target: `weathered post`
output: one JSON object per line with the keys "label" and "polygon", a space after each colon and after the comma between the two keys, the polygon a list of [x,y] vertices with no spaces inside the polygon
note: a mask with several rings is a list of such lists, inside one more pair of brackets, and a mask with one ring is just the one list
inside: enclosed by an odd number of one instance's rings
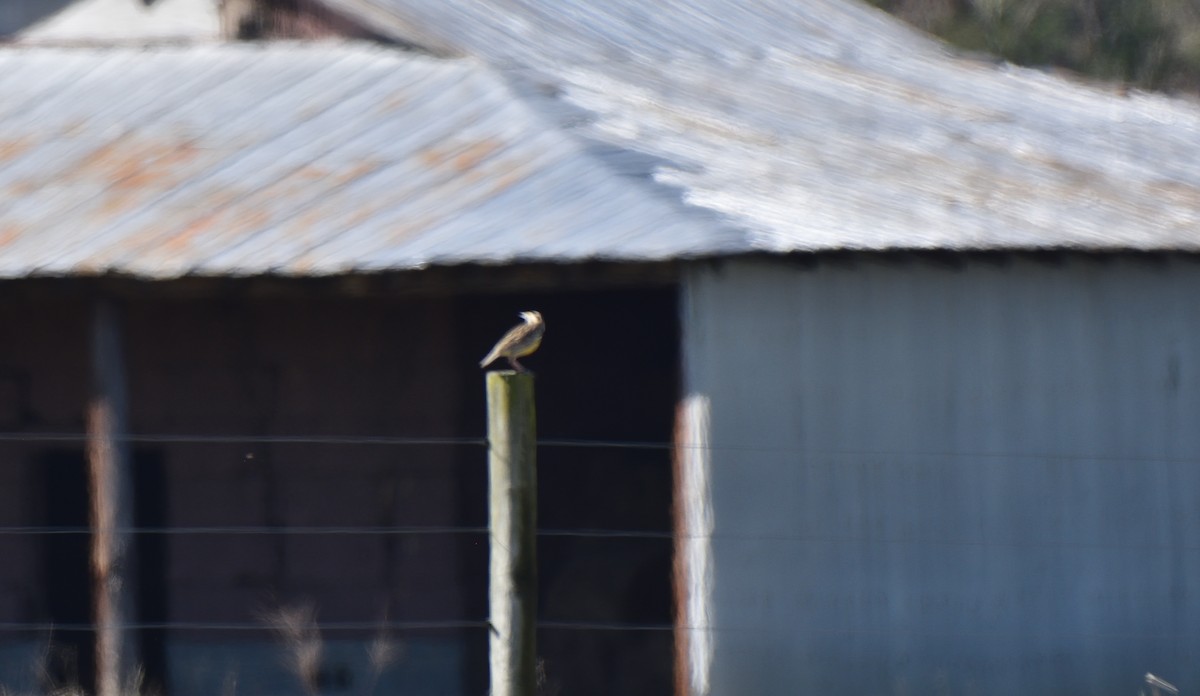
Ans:
{"label": "weathered post", "polygon": [[714,648],[711,630],[712,558],[711,542],[714,525],[711,491],[711,453],[709,448],[710,402],[706,396],[690,393],[679,405],[676,418],[674,470],[675,486],[675,544],[674,573],[676,608],[675,644],[676,654],[676,693],[680,696],[707,696],[710,691],[709,677]]}
{"label": "weathered post", "polygon": [[536,686],[536,602],[537,582],[536,559],[536,437],[534,379],[531,374],[508,371],[494,371],[487,374],[489,473],[490,578],[489,587],[490,625],[490,666],[491,696],[533,696]]}
{"label": "weathered post", "polygon": [[92,392],[87,411],[87,455],[91,493],[90,513],[92,533],[91,562],[94,598],[96,678],[97,696],[118,696],[133,683],[138,660],[127,624],[133,621],[136,563],[130,529],[133,525],[133,496],[130,452],[124,438],[127,421],[127,400],[119,321],[115,307],[110,302],[101,301],[96,304],[92,335]]}

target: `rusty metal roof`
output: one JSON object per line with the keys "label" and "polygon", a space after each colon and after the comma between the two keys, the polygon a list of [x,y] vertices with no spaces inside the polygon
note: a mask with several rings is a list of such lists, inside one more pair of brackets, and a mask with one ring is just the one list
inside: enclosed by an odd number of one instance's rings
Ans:
{"label": "rusty metal roof", "polygon": [[645,166],[642,172],[695,207],[719,213],[745,234],[747,247],[775,252],[836,249],[1200,249],[1200,104],[1195,100],[1131,92],[958,55],[884,13],[852,0],[674,0],[648,5],[640,0],[321,0],[384,34],[441,54],[474,56],[499,69],[564,127],[615,158],[618,168]]}
{"label": "rusty metal roof", "polygon": [[853,249],[1127,249],[1200,251],[1200,106],[1193,100],[1111,89],[962,57],[878,12],[839,0],[674,0],[646,13],[632,0],[325,0],[389,36],[454,57],[443,59],[361,44],[213,44],[192,46],[60,48],[11,45],[0,48],[0,276],[119,273],[158,279],[183,275],[334,274],[453,264],[527,261],[646,260],[739,253]]}
{"label": "rusty metal roof", "polygon": [[0,277],[117,273],[158,279],[187,275],[320,274],[414,268],[435,264],[666,258],[735,248],[739,238],[714,220],[607,168],[577,141],[525,104],[487,66],[472,60],[440,60],[365,44],[214,44],[185,47],[129,48],[59,48],[11,46],[0,49]]}

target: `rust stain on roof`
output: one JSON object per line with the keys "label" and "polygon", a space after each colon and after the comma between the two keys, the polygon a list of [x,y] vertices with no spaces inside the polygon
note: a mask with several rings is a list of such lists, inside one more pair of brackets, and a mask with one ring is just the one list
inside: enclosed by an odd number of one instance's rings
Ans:
{"label": "rust stain on roof", "polygon": [[148,198],[151,192],[166,190],[175,186],[183,179],[181,172],[186,171],[184,166],[198,155],[198,149],[188,143],[166,144],[159,142],[123,143],[118,142],[108,144],[91,153],[72,174],[76,177],[94,179],[109,184],[95,217],[112,220],[127,212],[133,211]]}
{"label": "rust stain on roof", "polygon": [[186,142],[128,137],[123,137],[102,145],[85,155],[72,169],[69,176],[80,179],[93,179],[108,182],[117,187],[139,189],[155,184],[179,171],[180,166],[195,158],[198,150],[191,144]]}
{"label": "rust stain on roof", "polygon": [[33,144],[27,136],[23,138],[18,138],[0,139],[0,161],[11,160],[23,154],[31,148]]}
{"label": "rust stain on roof", "polygon": [[236,211],[223,207],[204,214],[194,219],[182,229],[162,240],[162,248],[171,252],[180,252],[187,251],[197,239],[209,233],[218,233],[226,232],[231,228],[255,229],[266,225],[270,220],[270,215],[258,209],[240,210]]}
{"label": "rust stain on roof", "polygon": [[338,174],[334,179],[337,184],[344,185],[369,175],[386,167],[388,163],[378,160],[369,159],[360,161],[346,171]]}
{"label": "rust stain on roof", "polygon": [[441,144],[430,147],[418,153],[418,157],[423,163],[431,168],[449,168],[458,173],[466,173],[474,169],[494,153],[503,147],[503,143],[495,139],[483,139],[463,145],[459,143]]}
{"label": "rust stain on roof", "polygon": [[116,178],[115,185],[121,188],[132,188],[139,189],[150,186],[160,185],[165,180],[172,178],[173,173],[176,177],[182,166],[196,158],[198,151],[193,144],[185,143],[166,143],[161,154],[155,157],[138,161],[125,161],[115,173]]}
{"label": "rust stain on roof", "polygon": [[31,179],[22,179],[12,183],[8,187],[8,193],[14,197],[22,197],[31,195],[35,193],[42,187],[41,183]]}
{"label": "rust stain on roof", "polygon": [[301,179],[308,182],[318,182],[327,179],[331,173],[328,169],[323,167],[308,164],[301,167],[290,175],[291,177]]}
{"label": "rust stain on roof", "polygon": [[[692,226],[660,200],[619,182],[603,167],[569,166],[589,153],[531,112],[517,107],[504,81],[474,62],[441,61],[366,45],[337,47],[221,45],[128,50],[123,48],[78,49],[107,68],[95,71],[71,49],[47,93],[55,99],[54,119],[36,120],[14,112],[0,126],[0,240],[6,277],[71,274],[93,269],[165,278],[188,273],[300,273],[414,267],[435,258],[482,259],[534,257],[545,252],[527,245],[526,221],[483,237],[475,209],[487,206],[495,192],[531,175],[544,174],[544,186],[532,187],[511,204],[531,214],[573,220],[554,258],[591,258],[600,248],[641,259],[646,252],[686,243]],[[205,76],[200,88],[158,95],[120,65],[147,60],[182,80]],[[334,70],[363,84],[362,106],[347,124],[347,111],[334,108],[346,96],[330,87]],[[11,71],[56,58],[53,50],[20,48],[0,51],[0,70]],[[403,250],[391,242],[393,229],[407,237],[432,236]],[[279,97],[253,104],[256,84]],[[298,127],[317,137],[309,141],[296,136]],[[0,102],[10,92],[0,82]],[[446,134],[431,142],[431,131]]]}
{"label": "rust stain on roof", "polygon": [[186,248],[191,239],[212,229],[220,215],[219,211],[213,211],[204,214],[192,220],[189,224],[166,240],[166,248],[174,250],[181,250]]}
{"label": "rust stain on roof", "polygon": [[7,224],[0,227],[0,247],[6,246],[22,236],[24,232],[24,229],[14,224]]}

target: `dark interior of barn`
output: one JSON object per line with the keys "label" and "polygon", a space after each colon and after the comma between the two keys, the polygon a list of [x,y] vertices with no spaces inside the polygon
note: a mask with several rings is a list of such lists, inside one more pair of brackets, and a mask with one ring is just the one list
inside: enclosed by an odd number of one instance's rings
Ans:
{"label": "dark interior of barn", "polygon": [[[336,294],[291,291],[248,293],[227,285],[217,294],[125,292],[118,298],[128,390],[134,499],[138,653],[149,686],[178,694],[211,692],[236,672],[239,693],[288,681],[277,619],[302,606],[322,629],[325,648],[315,677],[322,693],[366,693],[367,684],[412,692],[481,694],[487,692],[487,578],[488,566],[484,375],[476,363],[522,309],[541,310],[549,327],[541,350],[524,361],[536,374],[539,477],[539,653],[544,671],[543,694],[661,694],[672,690],[672,482],[670,449],[679,373],[678,336],[677,292],[672,285],[549,292],[540,291]],[[90,291],[51,295],[20,290],[0,303],[0,317],[22,331],[21,341],[0,348],[5,440],[0,441],[6,484],[2,543],[13,561],[0,578],[13,593],[0,621],[29,628],[0,635],[0,681],[22,683],[24,645],[50,645],[40,679],[88,686],[93,670],[89,557],[89,484],[85,443],[45,437],[83,433],[89,388],[88,326]],[[357,654],[386,630],[398,658],[378,670]],[[404,438],[437,438],[437,443],[411,444]]]}

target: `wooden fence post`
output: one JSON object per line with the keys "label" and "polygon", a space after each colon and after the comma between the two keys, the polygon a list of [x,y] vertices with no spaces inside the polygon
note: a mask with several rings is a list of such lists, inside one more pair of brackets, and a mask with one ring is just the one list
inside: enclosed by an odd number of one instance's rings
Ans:
{"label": "wooden fence post", "polygon": [[92,336],[92,392],[87,411],[87,455],[91,494],[91,565],[94,597],[96,696],[118,696],[135,681],[138,658],[130,630],[125,626],[134,620],[136,561],[130,529],[133,525],[133,500],[131,460],[128,444],[123,438],[127,428],[127,399],[119,320],[116,309],[110,302],[101,300],[95,307]]}
{"label": "wooden fence post", "polygon": [[536,555],[536,435],[534,381],[532,374],[509,371],[494,371],[487,374],[489,474],[490,578],[489,583],[491,696],[533,696],[536,688],[536,604],[537,582]]}

